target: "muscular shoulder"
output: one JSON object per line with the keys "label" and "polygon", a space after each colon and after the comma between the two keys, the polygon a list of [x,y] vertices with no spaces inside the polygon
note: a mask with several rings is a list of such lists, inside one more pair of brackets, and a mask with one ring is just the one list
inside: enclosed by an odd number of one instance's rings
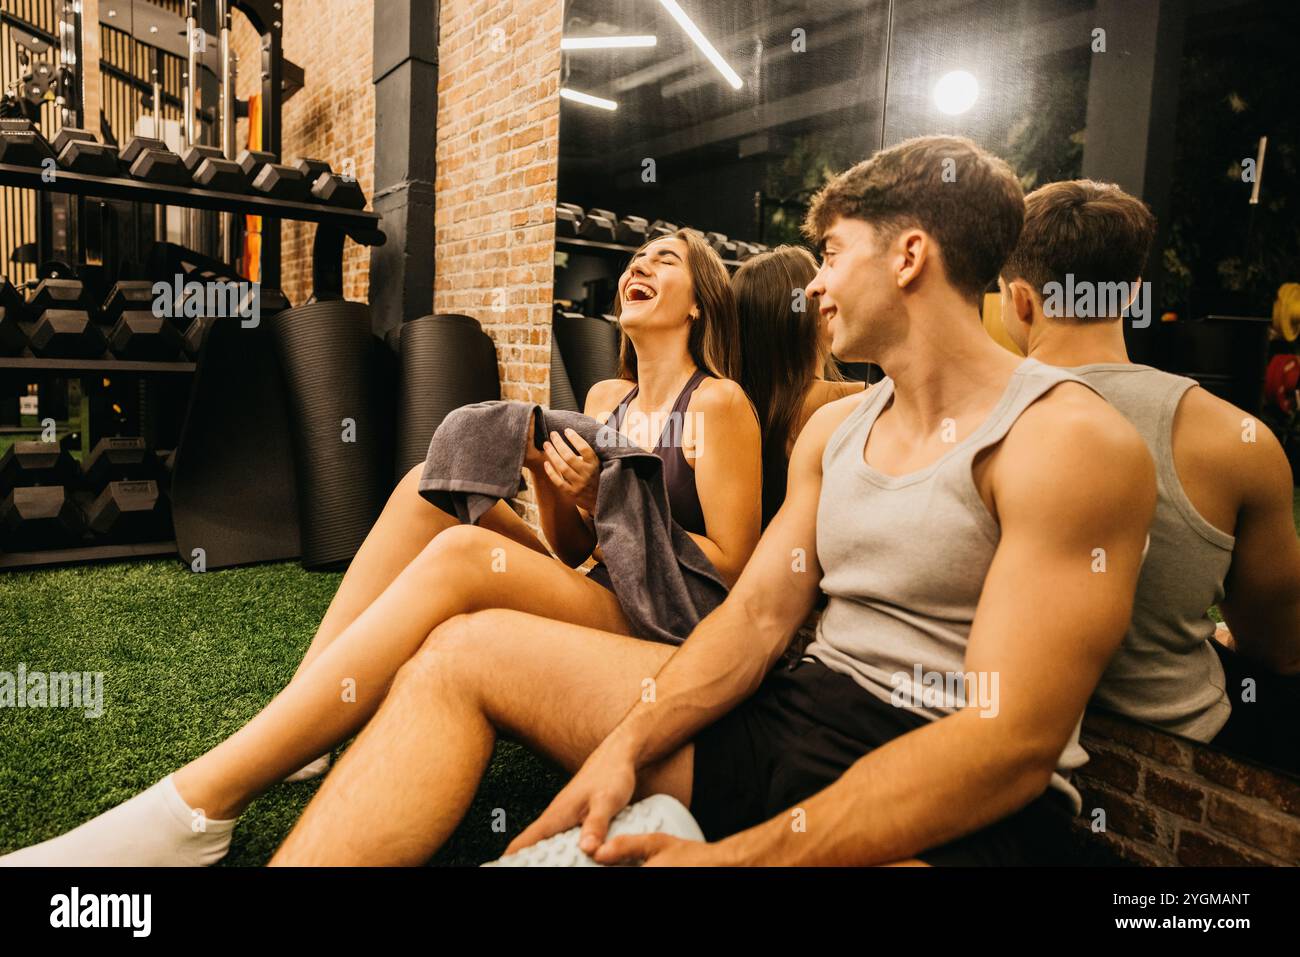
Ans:
{"label": "muscular shoulder", "polygon": [[1128,420],[1095,392],[1079,383],[1061,382],[1027,408],[1014,424],[990,464],[991,491],[1002,515],[1024,503],[1035,503],[1049,509],[1068,509],[1076,513],[1097,509],[1149,514],[1155,498],[1155,467],[1144,440]]}
{"label": "muscular shoulder", "polygon": [[1276,476],[1288,472],[1282,447],[1265,424],[1236,406],[1199,387],[1193,387],[1185,393],[1176,410],[1173,429],[1173,443],[1175,466],[1184,485],[1208,485],[1222,487],[1226,483],[1234,498],[1233,507],[1258,497],[1264,486],[1276,485]]}
{"label": "muscular shoulder", "polygon": [[797,458],[806,464],[816,463],[819,467],[822,455],[831,436],[839,427],[861,404],[876,386],[870,385],[861,390],[823,404],[811,414],[797,436],[791,456],[792,470]]}

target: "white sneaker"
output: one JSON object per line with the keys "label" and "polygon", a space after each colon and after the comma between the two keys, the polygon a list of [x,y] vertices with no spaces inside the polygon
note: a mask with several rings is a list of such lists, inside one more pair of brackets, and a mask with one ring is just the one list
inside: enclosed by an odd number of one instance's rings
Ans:
{"label": "white sneaker", "polygon": [[284,783],[294,783],[313,779],[324,775],[330,768],[333,753],[328,752],[284,778]]}
{"label": "white sneaker", "polygon": [[[698,825],[686,807],[670,795],[660,794],[649,797],[626,808],[612,819],[606,839],[628,834],[664,833],[685,840],[703,841],[704,837]],[[574,828],[541,841],[516,853],[482,865],[486,867],[603,867],[579,849],[580,827]]]}

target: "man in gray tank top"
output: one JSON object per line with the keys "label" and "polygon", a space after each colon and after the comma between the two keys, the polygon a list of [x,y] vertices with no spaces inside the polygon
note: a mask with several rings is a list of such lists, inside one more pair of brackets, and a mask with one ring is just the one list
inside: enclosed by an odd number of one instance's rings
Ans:
{"label": "man in gray tank top", "polygon": [[[825,405],[809,419],[792,451],[787,496],[728,598],[675,648],[497,609],[461,616],[439,629],[395,681],[379,712],[316,797],[275,863],[414,863],[444,842],[469,806],[498,730],[525,741],[578,773],[510,850],[581,824],[581,848],[605,863],[634,858],[665,864],[1023,863],[1042,835],[1037,826],[1080,804],[1067,776],[1084,758],[1076,737],[1084,708],[1127,627],[1157,490],[1152,460],[1136,430],[1076,375],[1032,360],[1019,361],[989,339],[979,321],[979,303],[1022,229],[1023,194],[1011,168],[964,138],[921,137],[882,151],[829,183],[814,202],[805,228],[823,256],[808,297],[819,297],[836,356],[880,364],[889,378],[870,390]],[[606,839],[610,819],[637,794],[668,793],[689,806],[708,841],[688,842],[661,835]],[[822,591],[830,596],[815,642],[793,666],[775,667]]]}
{"label": "man in gray tank top", "polygon": [[1121,315],[1127,307],[1135,322],[1149,322],[1151,306],[1141,280],[1157,224],[1145,204],[1113,185],[1085,180],[1048,184],[1026,197],[1025,226],[1000,275],[1002,318],[1010,338],[1031,358],[1069,369],[1099,392],[1139,430],[1157,465],[1158,499],[1127,636],[1104,674],[1092,700],[1116,712],[1201,741],[1213,740],[1236,707],[1249,710],[1239,687],[1227,688],[1209,609],[1218,603],[1241,655],[1276,673],[1300,673],[1300,544],[1293,525],[1291,472],[1279,443],[1263,423],[1184,378],[1128,361]]}

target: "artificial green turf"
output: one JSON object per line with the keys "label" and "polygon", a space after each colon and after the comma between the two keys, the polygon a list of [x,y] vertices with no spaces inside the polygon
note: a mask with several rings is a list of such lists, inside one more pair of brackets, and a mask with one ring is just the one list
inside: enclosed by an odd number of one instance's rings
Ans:
{"label": "artificial green turf", "polygon": [[[305,572],[292,563],[194,574],[172,561],[153,561],[0,574],[0,670],[15,672],[20,661],[31,671],[104,671],[105,714],[95,720],[69,709],[0,709],[0,854],[56,835],[130,797],[224,739],[253,717],[290,680],[342,576]],[[474,865],[498,856],[510,838],[542,810],[564,780],[558,772],[515,745],[502,742],[466,821],[433,863]],[[237,827],[227,865],[264,864],[289,831],[320,782],[276,786],[251,805]],[[505,833],[493,831],[497,808],[505,810]],[[1300,530],[1300,489],[1295,498],[1295,523]]]}
{"label": "artificial green turf", "polygon": [[[71,671],[104,673],[104,714],[88,720],[81,711],[57,708],[0,708],[0,854],[55,836],[132,796],[229,736],[257,713],[290,680],[342,576],[335,574],[310,574],[291,564],[193,574],[174,561],[153,561],[0,574],[0,670]],[[563,780],[557,772],[514,744],[502,743],[484,785],[464,824],[434,863],[475,864],[498,857],[508,840],[544,808]],[[249,808],[236,828],[228,865],[257,865],[267,862],[317,789],[320,780],[275,786]],[[495,807],[504,809],[506,833],[493,831]]]}

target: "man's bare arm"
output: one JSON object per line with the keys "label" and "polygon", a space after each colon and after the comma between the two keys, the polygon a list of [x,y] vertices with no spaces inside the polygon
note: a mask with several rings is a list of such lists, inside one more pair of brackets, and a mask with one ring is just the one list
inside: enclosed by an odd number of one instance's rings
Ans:
{"label": "man's bare arm", "polygon": [[822,407],[802,430],[791,457],[786,500],[765,531],[737,583],[723,603],[704,618],[656,677],[655,703],[637,703],[592,754],[541,815],[510,844],[509,853],[581,823],[580,848],[591,854],[605,839],[610,819],[633,797],[638,770],[677,750],[697,731],[735,706],[756,689],[813,607],[821,577],[815,546],[817,508],[821,485],[821,458],[827,439],[861,397],[853,397]]}
{"label": "man's bare arm", "polygon": [[1220,608],[1231,631],[1233,646],[1243,654],[1282,674],[1300,673],[1300,542],[1294,525],[1291,470],[1280,445],[1267,429],[1259,427],[1254,442],[1242,442],[1241,474],[1246,485],[1236,527],[1233,559]]}
{"label": "man's bare arm", "polygon": [[626,749],[636,767],[643,767],[673,752],[701,729],[723,715],[754,692],[814,606],[821,577],[816,551],[816,519],[821,487],[821,458],[828,438],[861,398],[851,397],[821,408],[802,430],[793,451],[788,472],[787,495],[726,600],[702,621],[657,675],[655,702],[637,704],[606,741],[609,746]]}
{"label": "man's bare arm", "polygon": [[[723,862],[778,864],[876,864],[904,860],[986,826],[1024,806],[1043,792],[1101,674],[1120,642],[1129,622],[1142,552],[1155,501],[1154,466],[1139,436],[1116,412],[1075,396],[1067,404],[1050,397],[1026,412],[991,466],[1002,538],[988,574],[973,625],[965,663],[966,671],[998,676],[997,713],[988,718],[972,707],[899,737],[860,759],[835,783],[801,804],[806,829],[796,832],[787,813],[717,844]],[[1047,401],[1057,406],[1054,416],[1043,415]]]}

